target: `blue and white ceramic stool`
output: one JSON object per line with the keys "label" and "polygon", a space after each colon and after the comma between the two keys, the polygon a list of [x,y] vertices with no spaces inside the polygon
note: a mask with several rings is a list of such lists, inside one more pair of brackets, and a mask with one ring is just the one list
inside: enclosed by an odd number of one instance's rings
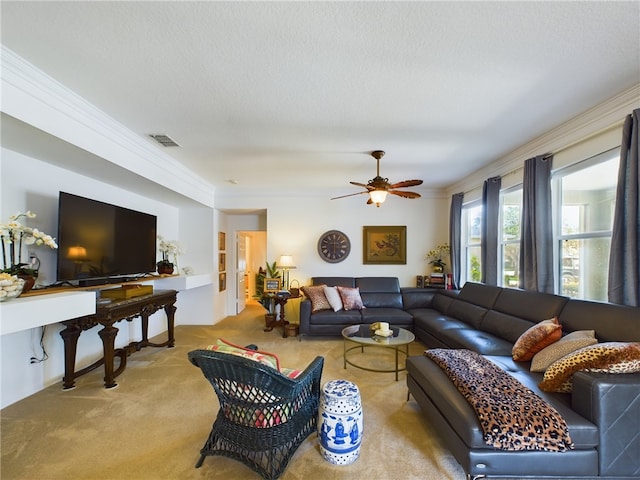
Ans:
{"label": "blue and white ceramic stool", "polygon": [[344,380],[334,380],[326,383],[323,387],[320,403],[318,427],[318,433],[320,440],[320,450],[325,460],[335,465],[347,465],[353,463],[359,456],[363,432],[363,416],[361,399],[358,387],[351,382]]}

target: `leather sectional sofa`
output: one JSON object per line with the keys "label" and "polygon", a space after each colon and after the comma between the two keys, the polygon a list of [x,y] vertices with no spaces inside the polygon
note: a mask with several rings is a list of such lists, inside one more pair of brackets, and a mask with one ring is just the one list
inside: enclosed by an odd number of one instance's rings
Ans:
{"label": "leather sectional sofa", "polygon": [[[418,339],[428,348],[467,349],[480,353],[542,398],[559,412],[565,421],[574,444],[574,449],[561,453],[545,451],[514,451],[497,449],[486,444],[476,413],[440,367],[427,356],[412,356],[407,361],[407,382],[409,393],[419,404],[430,423],[470,478],[497,477],[522,478],[597,478],[640,479],[640,373],[618,374],[576,372],[573,376],[573,393],[548,393],[538,388],[544,374],[529,371],[531,362],[515,362],[511,357],[513,345],[525,331],[543,320],[557,317],[564,333],[593,329],[599,342],[640,342],[640,309],[595,302],[575,300],[553,295],[466,282],[461,291],[399,288],[397,279],[386,277],[315,277],[313,284],[359,286],[365,309],[360,311],[326,311],[312,312],[309,300],[301,302],[301,335],[340,335],[341,329],[350,324],[386,321],[393,325],[411,328]],[[399,312],[411,316],[410,321]]]}

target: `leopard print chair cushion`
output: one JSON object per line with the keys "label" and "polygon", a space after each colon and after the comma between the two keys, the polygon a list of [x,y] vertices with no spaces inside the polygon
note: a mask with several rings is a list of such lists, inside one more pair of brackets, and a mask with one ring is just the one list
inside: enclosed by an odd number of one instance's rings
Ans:
{"label": "leopard print chair cushion", "polygon": [[621,374],[640,372],[640,342],[627,343],[623,342],[606,342],[585,347],[573,352],[550,365],[547,369],[539,386],[543,391],[552,392],[562,392],[567,393],[572,391],[572,375],[577,371],[582,371]]}

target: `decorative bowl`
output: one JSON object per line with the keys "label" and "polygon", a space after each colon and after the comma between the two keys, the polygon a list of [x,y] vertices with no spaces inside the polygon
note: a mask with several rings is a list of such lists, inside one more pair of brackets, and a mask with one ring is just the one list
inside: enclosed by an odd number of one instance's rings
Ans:
{"label": "decorative bowl", "polygon": [[9,300],[18,297],[22,293],[25,281],[22,279],[14,275],[10,275],[6,273],[0,273],[0,302]]}

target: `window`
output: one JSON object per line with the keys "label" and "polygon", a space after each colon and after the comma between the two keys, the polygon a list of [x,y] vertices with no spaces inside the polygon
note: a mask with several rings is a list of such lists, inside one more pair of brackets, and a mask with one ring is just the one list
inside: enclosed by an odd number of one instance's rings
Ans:
{"label": "window", "polygon": [[500,200],[501,228],[500,242],[499,244],[500,254],[499,258],[501,275],[501,285],[505,287],[510,287],[517,288],[519,285],[519,270],[521,219],[523,190],[521,185],[502,191]]}
{"label": "window", "polygon": [[608,269],[620,150],[617,148],[586,160],[561,171],[554,175],[554,186],[557,200],[556,214],[556,224],[558,269],[556,276],[558,284],[557,290],[560,294],[575,298],[603,301],[607,301]]}
{"label": "window", "polygon": [[463,268],[461,274],[462,281],[472,281],[477,282],[481,281],[481,226],[482,204],[476,202],[463,207],[462,214],[462,230],[461,234],[462,238],[461,253],[463,258],[461,264]]}

